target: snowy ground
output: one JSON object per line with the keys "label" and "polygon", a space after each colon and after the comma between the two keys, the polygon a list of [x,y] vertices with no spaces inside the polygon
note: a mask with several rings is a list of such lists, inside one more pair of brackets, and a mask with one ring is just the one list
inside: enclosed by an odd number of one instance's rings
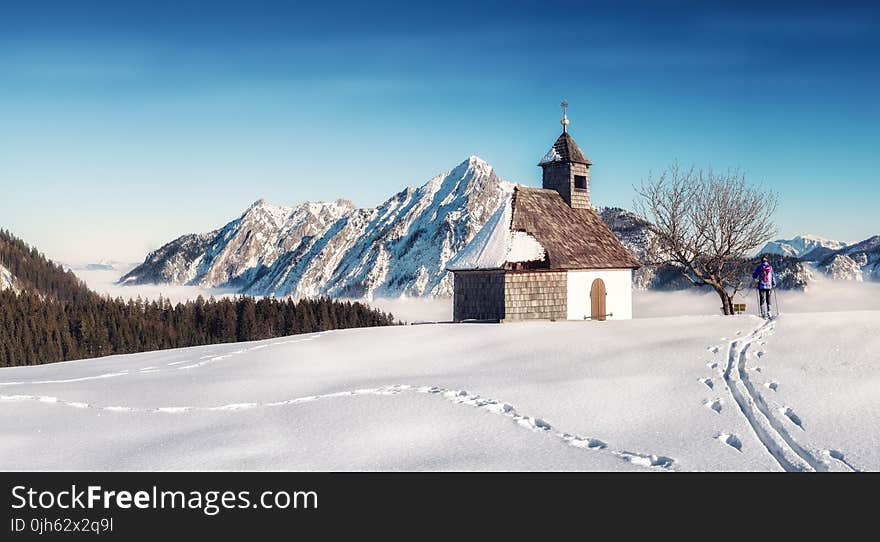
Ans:
{"label": "snowy ground", "polygon": [[769,325],[753,317],[682,316],[599,323],[572,322],[489,325],[426,325],[340,331],[249,343],[203,347],[0,370],[0,469],[193,470],[551,470],[880,470],[880,311],[787,314]]}
{"label": "snowy ground", "polygon": [[[750,316],[719,318],[715,294],[634,292],[634,321],[595,323],[572,322],[489,325],[426,325],[334,332],[242,344],[212,346],[23,368],[0,369],[0,469],[380,470],[880,470],[880,285],[819,280],[806,292],[780,292],[779,305],[786,314],[770,325]],[[119,270],[76,270],[93,288],[114,295],[153,297],[159,292],[176,301],[218,292],[186,287],[119,287],[112,284]],[[370,303],[408,322],[450,320],[450,300],[376,299]],[[754,302],[747,292],[739,300],[754,310]]]}

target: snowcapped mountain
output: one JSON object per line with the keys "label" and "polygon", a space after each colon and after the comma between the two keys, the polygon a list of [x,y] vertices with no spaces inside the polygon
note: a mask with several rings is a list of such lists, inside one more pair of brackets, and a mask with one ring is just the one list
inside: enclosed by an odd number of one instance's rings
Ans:
{"label": "snowcapped mountain", "polygon": [[285,296],[386,297],[451,294],[451,279],[445,271],[446,262],[482,227],[514,185],[500,180],[485,160],[472,156],[450,171],[433,178],[419,188],[406,188],[376,208],[357,209],[349,202],[342,200],[330,203],[307,203],[294,207],[273,206],[261,200],[252,205],[240,218],[211,233],[185,235],[148,255],[146,261],[123,277],[120,282],[130,284],[167,282],[206,286],[233,286],[248,294]]}
{"label": "snowcapped mountain", "polygon": [[[880,235],[872,237],[861,242],[853,244],[830,240],[815,235],[803,235],[790,240],[781,240],[770,242],[762,249],[761,253],[770,253],[792,257],[802,262],[815,262],[815,269],[834,279],[856,281],[880,280]],[[807,272],[804,276],[805,280],[810,280],[809,269],[805,268]]]}
{"label": "snowcapped mountain", "polygon": [[114,264],[109,263],[105,262],[99,262],[97,263],[93,263],[85,264],[84,267],[86,270],[103,271],[115,270]]}
{"label": "snowcapped mountain", "polygon": [[810,253],[819,249],[826,249],[830,251],[835,251],[846,247],[847,243],[839,241],[827,239],[819,236],[807,234],[808,235],[800,235],[788,240],[782,239],[768,242],[761,250],[758,254],[774,254],[802,259]]}
{"label": "snowcapped mountain", "polygon": [[[184,235],[149,254],[144,262],[119,279],[121,284],[173,283],[211,287],[231,287],[250,295],[352,297],[447,296],[452,294],[452,280],[444,268],[453,256],[468,243],[512,192],[514,184],[499,179],[490,165],[474,155],[450,171],[436,176],[418,188],[408,187],[375,208],[357,209],[350,201],[310,202],[291,207],[276,206],[259,199],[237,219],[210,233]],[[819,270],[837,278],[880,278],[877,247],[868,241],[853,245],[805,234],[792,239],[769,242],[761,252],[774,254],[774,265],[779,271],[781,288],[804,289],[811,279],[811,270],[804,261],[820,261]],[[643,263],[657,259],[656,246],[646,222],[633,213],[619,208],[596,208],[597,213],[630,251]],[[646,265],[633,276],[636,289],[679,289],[691,287],[675,266],[667,265],[657,267]]]}
{"label": "snowcapped mountain", "polygon": [[87,263],[80,266],[74,267],[75,268],[83,269],[93,271],[104,271],[119,270],[131,266],[130,262],[125,262],[103,259],[97,262]]}
{"label": "snowcapped mountain", "polygon": [[361,209],[340,220],[323,234],[306,240],[267,269],[259,271],[253,283],[244,289],[245,293],[256,294],[348,297],[450,295],[452,288],[451,279],[445,271],[446,264],[474,235],[491,216],[513,185],[499,179],[490,165],[473,155],[449,172],[435,177],[417,189],[406,188],[375,209]]}
{"label": "snowcapped mountain", "polygon": [[207,287],[247,285],[256,269],[270,266],[283,254],[296,248],[303,239],[321,234],[342,217],[346,217],[355,210],[354,205],[348,201],[306,203],[293,207],[274,206],[260,199],[253,204],[238,218],[220,229],[204,234],[185,235],[165,245],[147,256],[145,262],[122,277],[119,281],[124,284],[168,283],[200,285]]}
{"label": "snowcapped mountain", "polygon": [[102,259],[94,262],[80,263],[73,263],[59,262],[65,270],[75,271],[121,271],[135,267],[131,262],[124,262],[115,260]]}
{"label": "snowcapped mountain", "polygon": [[[653,235],[648,227],[648,223],[633,212],[624,209],[613,207],[594,208],[600,217],[628,250],[635,255],[638,260],[644,264],[650,261],[658,261],[657,248]],[[683,280],[677,270],[666,270],[674,272],[665,273],[653,266],[643,264],[643,267],[635,271],[633,277],[633,286],[638,289],[644,289],[669,286],[671,282],[680,278],[684,287]]]}
{"label": "snowcapped mountain", "polygon": [[851,280],[860,282],[866,280],[880,280],[880,234],[858,243],[843,248],[826,255],[818,264],[818,268],[834,279]]}

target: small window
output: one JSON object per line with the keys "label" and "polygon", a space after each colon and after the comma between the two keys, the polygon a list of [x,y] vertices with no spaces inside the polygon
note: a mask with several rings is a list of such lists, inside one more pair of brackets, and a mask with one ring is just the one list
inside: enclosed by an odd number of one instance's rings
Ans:
{"label": "small window", "polygon": [[587,190],[587,181],[586,176],[579,175],[575,175],[574,180],[574,186],[576,189],[580,189]]}

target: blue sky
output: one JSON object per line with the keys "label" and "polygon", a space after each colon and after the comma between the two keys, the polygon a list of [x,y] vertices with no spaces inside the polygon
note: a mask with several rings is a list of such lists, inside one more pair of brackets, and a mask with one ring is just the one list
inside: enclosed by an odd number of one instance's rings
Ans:
{"label": "blue sky", "polygon": [[631,207],[634,183],[674,161],[717,169],[741,167],[749,179],[779,192],[782,204],[777,219],[782,237],[807,232],[855,241],[880,232],[878,175],[880,18],[871,5],[794,3],[622,2],[434,2],[429,4],[373,2],[188,3],[156,1],[133,7],[120,2],[76,2],[4,5],[0,19],[0,227],[7,228],[55,258],[75,263],[110,258],[132,261],[180,234],[219,227],[260,197],[279,204],[344,197],[362,206],[374,206],[406,185],[418,185],[476,153],[490,162],[502,178],[530,184],[540,183],[538,161],[559,133],[559,100],[569,100],[572,133],[592,161],[593,197],[597,204]]}

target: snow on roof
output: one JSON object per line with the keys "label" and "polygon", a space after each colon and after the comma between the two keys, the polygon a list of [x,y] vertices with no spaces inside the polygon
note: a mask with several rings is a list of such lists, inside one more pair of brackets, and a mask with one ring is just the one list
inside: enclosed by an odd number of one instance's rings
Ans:
{"label": "snow on roof", "polygon": [[542,261],[546,254],[543,246],[531,235],[526,232],[518,231],[513,231],[511,237],[507,258],[507,262],[521,262]]}
{"label": "snow on roof", "polygon": [[511,231],[510,227],[512,219],[512,199],[508,197],[468,244],[460,250],[447,266],[448,270],[503,269],[506,262],[519,262],[540,261],[544,259],[546,252],[539,242],[528,233],[519,231]]}
{"label": "snow on roof", "polygon": [[557,152],[555,147],[551,147],[549,151],[545,155],[539,163],[539,165],[542,165],[560,161],[562,161],[561,155]]}

